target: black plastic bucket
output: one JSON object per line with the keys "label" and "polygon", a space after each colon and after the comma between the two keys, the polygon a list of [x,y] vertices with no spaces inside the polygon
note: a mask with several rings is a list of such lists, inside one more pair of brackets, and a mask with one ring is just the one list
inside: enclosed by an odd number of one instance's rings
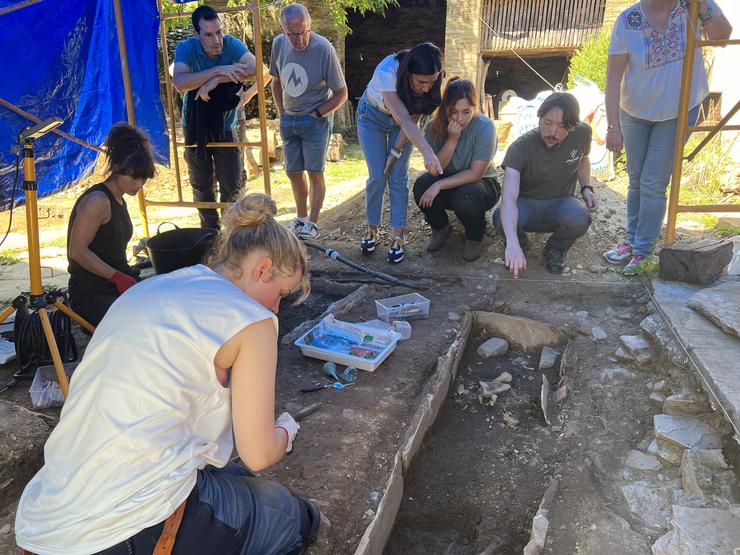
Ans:
{"label": "black plastic bucket", "polygon": [[152,264],[156,274],[164,274],[182,268],[202,263],[204,258],[212,246],[218,232],[214,229],[206,228],[180,228],[174,224],[175,229],[163,232],[159,232],[160,224],[157,234],[148,239],[147,247]]}

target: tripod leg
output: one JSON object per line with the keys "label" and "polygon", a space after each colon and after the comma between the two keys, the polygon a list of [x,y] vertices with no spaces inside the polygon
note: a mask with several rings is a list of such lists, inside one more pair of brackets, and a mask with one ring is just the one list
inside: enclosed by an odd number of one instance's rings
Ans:
{"label": "tripod leg", "polygon": [[57,299],[53,306],[76,321],[91,333],[93,333],[96,328],[86,320],[64,304],[61,300]]}
{"label": "tripod leg", "polygon": [[56,369],[57,377],[60,387],[65,399],[68,395],[69,385],[55,338],[46,308],[39,308],[38,312],[54,365]]}
{"label": "tripod leg", "polygon": [[4,322],[16,309],[14,306],[10,305],[0,313],[0,323]]}

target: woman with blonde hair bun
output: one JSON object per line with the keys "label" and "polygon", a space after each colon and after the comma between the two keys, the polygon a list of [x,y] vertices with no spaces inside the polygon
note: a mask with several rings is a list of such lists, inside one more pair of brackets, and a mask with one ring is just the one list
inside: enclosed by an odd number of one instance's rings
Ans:
{"label": "woman with blonde hair bun", "polygon": [[287,412],[274,419],[278,310],[281,299],[298,289],[308,294],[306,251],[300,241],[274,218],[277,209],[271,198],[253,193],[236,202],[225,214],[223,233],[208,265],[197,265],[143,281],[112,305],[97,329],[76,372],[59,422],[45,446],[45,465],[25,488],[16,515],[17,544],[35,553],[151,553],[171,515],[183,514],[175,545],[175,553],[300,553],[316,536],[321,518],[313,502],[296,495],[281,484],[258,478],[242,468],[229,463],[234,447],[248,468],[258,472],[278,462],[291,448],[300,426]]}

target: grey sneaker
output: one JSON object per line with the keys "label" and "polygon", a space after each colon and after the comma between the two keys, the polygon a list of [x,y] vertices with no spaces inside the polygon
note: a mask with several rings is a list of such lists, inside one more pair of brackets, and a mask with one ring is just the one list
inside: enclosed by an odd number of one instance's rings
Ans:
{"label": "grey sneaker", "polygon": [[477,260],[480,257],[482,249],[482,242],[478,241],[470,240],[466,239],[464,244],[463,253],[462,255],[464,260],[470,262]]}
{"label": "grey sneaker", "polygon": [[294,234],[294,235],[299,236],[304,226],[304,222],[303,221],[296,217],[292,220],[289,230]]}
{"label": "grey sneaker", "polygon": [[320,235],[320,231],[318,225],[308,220],[302,223],[302,228],[296,234],[298,238],[304,240],[317,239]]}
{"label": "grey sneaker", "polygon": [[434,230],[433,228],[431,237],[428,242],[426,248],[427,252],[435,252],[440,250],[443,246],[445,242],[451,231],[451,227],[448,223],[444,228]]}

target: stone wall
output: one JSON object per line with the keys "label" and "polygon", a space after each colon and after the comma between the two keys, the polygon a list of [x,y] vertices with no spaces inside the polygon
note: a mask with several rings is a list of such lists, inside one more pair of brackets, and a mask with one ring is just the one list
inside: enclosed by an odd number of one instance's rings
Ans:
{"label": "stone wall", "polygon": [[363,16],[355,12],[350,12],[348,18],[349,25],[352,31],[346,38],[345,45],[346,76],[349,89],[349,98],[355,105],[370,79],[377,64],[388,54],[413,46],[421,42],[430,41],[443,48],[445,41],[445,14],[448,3],[443,0],[400,0],[397,7],[388,7],[384,15],[369,13]]}

